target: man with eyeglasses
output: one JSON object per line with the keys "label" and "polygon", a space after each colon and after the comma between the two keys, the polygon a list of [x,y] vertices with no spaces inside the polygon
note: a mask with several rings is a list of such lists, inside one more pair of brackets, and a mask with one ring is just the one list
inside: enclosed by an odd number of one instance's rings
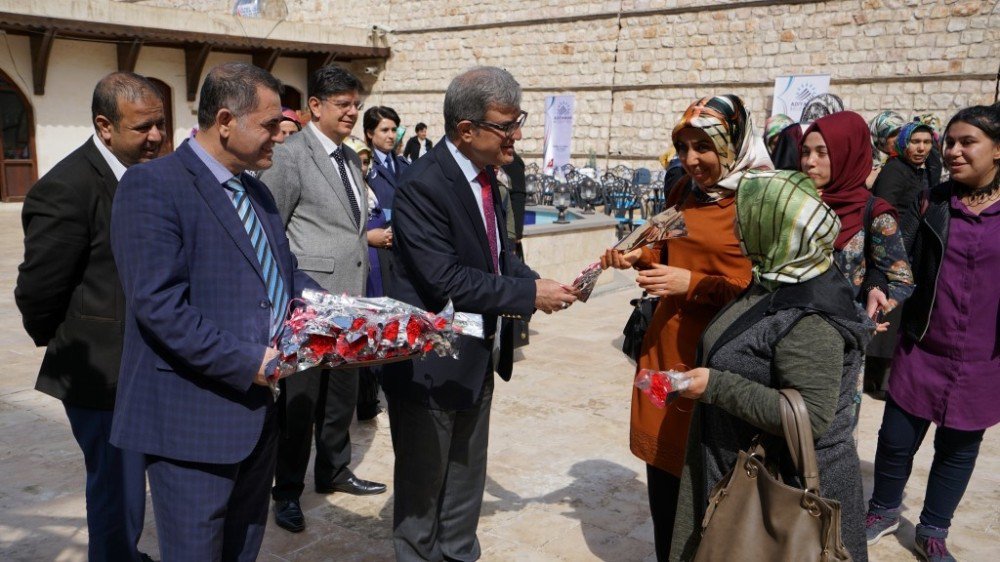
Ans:
{"label": "man with eyeglasses", "polygon": [[516,257],[507,236],[494,167],[510,163],[527,114],[520,109],[521,87],[507,71],[493,67],[476,67],[456,77],[447,89],[444,104],[445,137],[425,156],[412,163],[394,197],[394,279],[388,284],[390,296],[428,310],[440,311],[450,299],[457,310],[477,315],[483,337],[460,336],[457,358],[427,355],[422,360],[385,365],[383,373],[395,459],[393,537],[397,561],[429,560],[472,561],[482,554],[476,533],[485,483],[489,419],[495,371],[506,381],[511,377],[513,346],[512,319],[528,317],[537,309],[547,313],[567,308],[577,299],[568,287],[540,277]]}
{"label": "man with eyeglasses", "polygon": [[[313,120],[299,132],[274,148],[274,165],[259,178],[271,189],[284,224],[292,251],[298,258],[299,267],[330,293],[363,296],[369,265],[366,233],[367,195],[359,157],[344,141],[351,134],[363,105],[359,99],[364,90],[358,78],[340,67],[330,65],[319,69],[310,76],[308,87],[308,105]],[[348,466],[351,460],[350,426],[358,395],[359,373],[357,369],[330,371],[313,369],[281,381],[286,396],[284,413],[285,433],[280,440],[272,494],[276,524],[291,532],[301,532],[306,526],[300,503],[315,424],[316,454],[314,464],[315,490],[322,495],[339,492],[357,495],[379,494],[386,491],[386,485],[357,478]]]}

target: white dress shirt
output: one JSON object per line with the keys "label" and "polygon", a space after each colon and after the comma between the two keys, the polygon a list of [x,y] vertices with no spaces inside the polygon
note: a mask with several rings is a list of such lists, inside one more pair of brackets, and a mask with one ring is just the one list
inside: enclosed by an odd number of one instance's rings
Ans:
{"label": "white dress shirt", "polygon": [[120,181],[127,169],[107,147],[95,131],[92,138],[94,143],[105,160],[118,181]]}
{"label": "white dress shirt", "polygon": [[[446,145],[455,159],[467,180],[478,207],[485,229],[486,225],[486,221],[483,204],[482,191],[482,187],[476,178],[480,173],[472,162],[463,154],[458,149],[449,139],[445,139]],[[498,252],[502,251],[502,247],[500,243],[500,229],[498,224],[495,228]],[[495,216],[496,219],[500,218]]]}
{"label": "white dress shirt", "polygon": [[[332,155],[333,152],[342,146],[336,143],[326,135],[312,121],[306,126],[311,127],[313,132],[319,139],[326,154],[328,154],[335,169],[339,171],[339,165]],[[349,165],[345,153],[345,170],[356,200],[360,204],[362,198],[353,173]],[[366,217],[362,215],[361,221],[363,227]]]}

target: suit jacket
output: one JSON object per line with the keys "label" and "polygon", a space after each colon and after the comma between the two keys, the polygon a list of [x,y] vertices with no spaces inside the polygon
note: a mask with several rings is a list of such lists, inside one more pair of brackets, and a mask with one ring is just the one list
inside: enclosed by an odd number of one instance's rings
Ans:
{"label": "suit jacket", "polygon": [[286,230],[291,249],[297,258],[300,267],[325,289],[333,293],[346,293],[357,296],[363,295],[369,267],[366,231],[367,207],[367,191],[360,172],[360,160],[356,153],[347,146],[343,146],[348,172],[359,187],[360,197],[358,203],[361,214],[360,224],[355,221],[348,197],[338,170],[311,127],[306,127],[299,133],[288,137],[283,144],[275,145],[272,167],[262,172],[260,179],[271,191]]}
{"label": "suit jacket", "polygon": [[47,346],[36,384],[36,389],[74,406],[107,410],[113,409],[123,340],[124,298],[111,252],[110,223],[112,201],[118,181],[91,138],[55,166],[32,187],[24,202],[22,212],[25,251],[23,263],[19,267],[15,297],[26,330],[36,345]]}
{"label": "suit jacket", "polygon": [[[130,168],[118,188],[112,211],[112,245],[127,303],[124,351],[110,441],[118,447],[183,461],[230,464],[244,460],[254,449],[273,401],[270,389],[252,384],[270,340],[271,312],[265,282],[255,250],[224,188],[186,142],[171,155]],[[299,295],[304,287],[319,287],[298,270],[273,199],[261,182],[243,173],[242,182],[267,237],[290,298]]]}
{"label": "suit jacket", "polygon": [[375,194],[381,208],[386,209],[392,209],[396,191],[405,171],[409,168],[410,163],[398,155],[392,155],[397,174],[392,173],[379,161],[377,156],[373,156],[372,163],[366,180]]}
{"label": "suit jacket", "polygon": [[[411,163],[416,161],[420,156],[420,139],[416,136],[412,136],[407,142],[404,148],[403,154]],[[433,146],[433,144],[430,138],[425,138],[424,142],[427,152],[429,152]]]}
{"label": "suit jacket", "polygon": [[[505,380],[509,380],[512,368],[513,334],[506,318],[499,334],[495,334],[497,317],[528,317],[534,310],[536,273],[518,259],[509,245],[504,222],[499,220],[501,276],[494,271],[483,220],[469,184],[446,144],[442,142],[411,166],[397,192],[393,213],[394,257],[393,279],[389,286],[389,296],[432,311],[440,311],[451,298],[457,311],[483,314],[487,340],[460,336],[457,359],[430,354],[419,360],[386,365],[383,369],[384,391],[435,409],[458,410],[468,408],[480,402],[484,380],[493,373],[493,337],[501,337],[498,371]],[[491,171],[492,205],[497,218],[503,217],[495,178]]]}

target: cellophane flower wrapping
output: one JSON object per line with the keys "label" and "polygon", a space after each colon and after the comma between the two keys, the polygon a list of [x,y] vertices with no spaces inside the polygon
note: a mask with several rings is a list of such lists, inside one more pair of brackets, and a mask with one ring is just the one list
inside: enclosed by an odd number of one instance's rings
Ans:
{"label": "cellophane flower wrapping", "polygon": [[641,369],[635,377],[634,386],[647,396],[651,403],[658,408],[662,409],[690,385],[690,379],[681,372],[672,370],[668,371],[659,371],[647,369]]}
{"label": "cellophane flower wrapping", "polygon": [[336,368],[341,366],[360,367],[416,358],[428,353],[457,357],[457,344],[460,328],[453,325],[454,309],[450,301],[441,313],[434,314],[403,302],[385,297],[371,298],[353,297],[309,290],[305,290],[299,300],[301,305],[292,310],[278,339],[278,350],[282,354],[276,379],[314,367]]}

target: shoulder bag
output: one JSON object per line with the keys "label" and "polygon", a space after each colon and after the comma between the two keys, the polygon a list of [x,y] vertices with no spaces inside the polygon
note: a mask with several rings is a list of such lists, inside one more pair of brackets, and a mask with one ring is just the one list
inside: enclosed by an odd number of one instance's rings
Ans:
{"label": "shoulder bag", "polygon": [[781,392],[781,416],[788,451],[805,489],[784,483],[768,471],[765,450],[756,439],[750,451],[741,451],[734,467],[713,489],[702,527],[702,536],[694,561],[699,562],[715,562],[739,560],[778,561],[817,561],[821,562],[850,561],[851,557],[841,540],[841,507],[839,502],[821,497],[819,475],[808,412],[798,391],[784,388]]}

